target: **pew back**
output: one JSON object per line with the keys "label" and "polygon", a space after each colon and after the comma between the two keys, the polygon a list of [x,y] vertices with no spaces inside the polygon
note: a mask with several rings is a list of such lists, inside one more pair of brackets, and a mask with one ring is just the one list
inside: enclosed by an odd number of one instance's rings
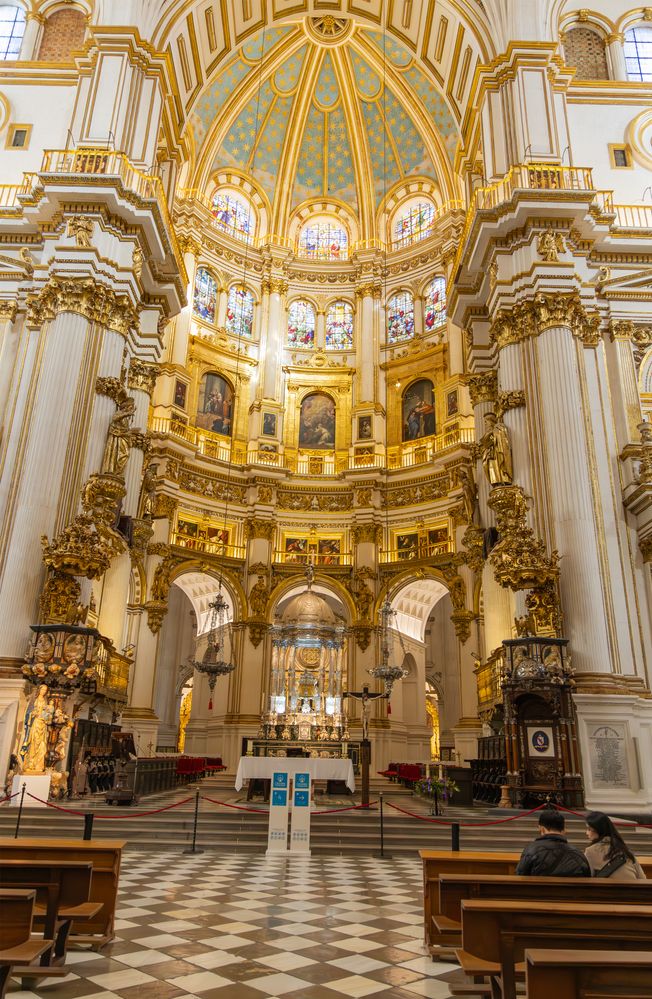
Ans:
{"label": "pew back", "polygon": [[21,889],[11,889],[3,887],[0,891],[0,952],[16,947],[30,939],[34,906],[36,895],[35,890]]}
{"label": "pew back", "polygon": [[527,999],[575,999],[579,997],[599,996],[603,999],[629,999],[652,996],[652,953],[611,951],[535,950],[527,951],[526,958]]}

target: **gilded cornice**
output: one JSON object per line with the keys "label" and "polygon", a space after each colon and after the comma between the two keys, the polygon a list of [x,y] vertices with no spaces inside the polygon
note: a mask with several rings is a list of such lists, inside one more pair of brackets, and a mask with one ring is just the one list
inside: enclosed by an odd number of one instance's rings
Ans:
{"label": "gilded cornice", "polygon": [[601,340],[600,319],[599,314],[587,312],[578,293],[539,292],[534,299],[518,303],[510,309],[501,309],[493,321],[490,331],[490,341],[495,343],[499,350],[508,345],[522,342],[530,337],[536,337],[550,329],[559,328],[568,328],[587,347],[596,347]]}
{"label": "gilded cornice", "polygon": [[158,374],[158,365],[154,363],[144,361],[134,357],[131,361],[128,374],[128,385],[130,389],[136,389],[144,391],[151,396],[153,392]]}
{"label": "gilded cornice", "polygon": [[463,380],[468,385],[471,402],[474,407],[479,404],[485,402],[495,402],[497,395],[497,371],[491,370],[468,376]]}
{"label": "gilded cornice", "polygon": [[27,307],[26,326],[33,328],[38,328],[55,319],[58,314],[68,312],[81,315],[89,321],[108,330],[112,330],[126,337],[130,331],[138,326],[138,311],[126,295],[118,295],[110,288],[97,282],[92,278],[76,280],[51,277],[46,285],[38,292],[27,297]]}

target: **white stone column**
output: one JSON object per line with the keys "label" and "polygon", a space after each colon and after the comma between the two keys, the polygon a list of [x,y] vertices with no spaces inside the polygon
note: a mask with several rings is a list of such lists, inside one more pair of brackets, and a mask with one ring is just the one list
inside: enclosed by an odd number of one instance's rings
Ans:
{"label": "white stone column", "polygon": [[269,305],[266,347],[264,357],[264,386],[263,397],[270,400],[277,400],[277,380],[280,364],[282,345],[283,306],[284,298],[287,291],[287,284],[279,279],[271,279],[269,283]]}
{"label": "white stone column", "polygon": [[414,334],[416,337],[421,336],[424,332],[424,300],[420,295],[415,295],[413,299],[414,319]]}
{"label": "white stone column", "polygon": [[325,347],[326,329],[325,311],[321,309],[318,309],[316,315],[315,338],[314,345],[316,349],[322,349]]}
{"label": "white stone column", "polygon": [[451,375],[458,375],[463,373],[464,369],[463,331],[449,319],[447,323],[447,328],[449,351],[449,367]]}
{"label": "white stone column", "polygon": [[21,61],[32,61],[37,59],[38,52],[44,19],[43,15],[37,13],[29,10],[26,15],[26,26],[21,45],[20,53],[19,57]]}
{"label": "white stone column", "polygon": [[65,467],[79,382],[85,375],[83,360],[89,329],[89,322],[82,316],[67,312],[62,312],[37,335],[41,350],[35,356],[32,387],[20,420],[14,422],[12,433],[20,437],[15,460],[5,465],[4,473],[7,502],[0,528],[0,619],[3,623],[0,650],[0,656],[22,657],[29,634],[29,626],[38,618],[38,599],[44,577],[42,561],[41,534],[51,536],[56,522],[62,486],[71,471]]}
{"label": "white stone column", "polygon": [[10,307],[9,311],[0,311],[0,450],[4,439],[4,424],[6,408],[8,403],[20,337],[23,316],[16,322],[14,309]]}
{"label": "white stone column", "polygon": [[[488,412],[493,412],[496,403],[497,383],[497,374],[491,370],[470,377],[469,386],[471,401],[474,411],[474,416],[476,440],[480,441],[486,430],[484,419]],[[481,461],[477,460],[475,474],[478,491],[478,503],[481,521],[481,525],[486,528],[494,524],[494,516],[488,505],[490,486],[483,469]]]}
{"label": "white stone column", "polygon": [[[517,406],[505,409],[503,420],[509,432],[512,450],[514,482],[523,488],[528,495],[533,495],[532,474],[530,463],[531,450],[529,445],[526,412],[525,406]],[[498,392],[524,392],[525,387],[522,366],[521,344],[514,343],[504,346],[500,351],[498,371]]]}
{"label": "white stone column", "polygon": [[218,289],[218,292],[216,314],[216,326],[219,328],[225,328],[226,320],[228,301],[228,287],[223,286]]}
{"label": "white stone column", "polygon": [[376,341],[374,317],[374,287],[368,284],[361,287],[358,291],[358,315],[357,320],[358,334],[356,346],[357,354],[357,364],[359,384],[359,397],[356,401],[358,405],[374,402],[374,395],[375,367],[377,362]]}
{"label": "white stone column", "polygon": [[195,251],[192,247],[184,252],[184,261],[188,276],[187,303],[175,320],[173,339],[170,351],[170,360],[172,364],[182,366],[186,364],[192,316],[194,287],[197,264]]}
{"label": "white stone column", "polygon": [[561,556],[561,592],[565,623],[565,637],[569,638],[575,666],[578,670],[592,672],[611,672],[611,652],[605,619],[606,610],[596,532],[596,519],[591,485],[588,442],[586,437],[579,369],[578,346],[569,327],[558,326],[547,329],[537,339],[537,353],[539,361],[538,379],[547,459],[548,486],[554,518],[554,544]]}
{"label": "white stone column", "polygon": [[613,79],[619,81],[627,81],[628,77],[624,52],[624,35],[621,33],[615,33],[608,36],[607,41],[607,52]]}

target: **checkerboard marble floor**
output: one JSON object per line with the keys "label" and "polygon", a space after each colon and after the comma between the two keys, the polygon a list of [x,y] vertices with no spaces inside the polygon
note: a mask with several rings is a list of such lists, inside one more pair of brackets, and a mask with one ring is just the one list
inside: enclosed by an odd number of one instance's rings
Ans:
{"label": "checkerboard marble floor", "polygon": [[32,999],[36,996],[58,999],[168,999],[333,999],[381,996],[385,999],[446,999],[450,994],[447,982],[460,971],[454,965],[431,962],[422,943],[422,890],[420,864],[415,860],[384,860],[337,857],[292,859],[206,853],[200,855],[156,854],[128,851],[123,857],[115,940],[100,953],[80,949],[70,952],[70,974],[64,979],[44,981],[35,992],[23,992],[15,979],[10,987],[10,999]]}

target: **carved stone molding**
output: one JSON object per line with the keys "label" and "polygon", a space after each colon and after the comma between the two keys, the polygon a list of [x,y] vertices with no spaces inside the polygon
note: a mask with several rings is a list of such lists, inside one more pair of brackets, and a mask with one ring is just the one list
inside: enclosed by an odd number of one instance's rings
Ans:
{"label": "carved stone molding", "polygon": [[255,518],[248,518],[245,522],[245,538],[247,541],[256,539],[265,540],[271,543],[274,540],[275,526],[274,522],[253,517]]}
{"label": "carved stone molding", "polygon": [[367,624],[356,624],[350,627],[350,633],[354,636],[358,648],[363,652],[369,647],[372,635],[372,627]]}
{"label": "carved stone molding", "polygon": [[130,389],[136,389],[145,391],[150,397],[153,393],[158,373],[158,365],[148,362],[143,361],[137,358],[133,358],[130,363],[128,375],[128,385]]}
{"label": "carved stone molding", "polygon": [[408,486],[391,488],[387,492],[383,491],[381,502],[382,507],[399,507],[412,505],[442,498],[448,494],[450,483],[450,477],[446,474],[433,480],[414,482]]}
{"label": "carved stone molding", "polygon": [[17,302],[13,301],[2,300],[0,303],[0,321],[4,321],[8,320],[12,322],[15,320],[17,309]]}
{"label": "carved stone molding", "polygon": [[472,524],[466,530],[462,538],[462,544],[465,548],[464,559],[466,563],[473,572],[481,572],[485,562],[484,543],[484,530],[480,527]]}
{"label": "carved stone molding", "polygon": [[261,290],[263,294],[270,294],[275,293],[281,296],[286,296],[288,289],[288,282],[286,279],[274,277],[264,278],[261,284]]}
{"label": "carved stone molding", "polygon": [[497,396],[495,411],[498,418],[500,419],[506,411],[526,406],[525,392],[522,390],[513,390],[511,391],[499,392]]}
{"label": "carved stone molding", "polygon": [[600,319],[598,313],[588,313],[582,303],[578,292],[539,292],[534,299],[518,303],[510,309],[500,309],[492,324],[490,334],[491,341],[501,349],[508,345],[523,342],[526,338],[538,336],[550,329],[560,327],[569,328],[575,336],[583,342],[585,346],[595,347],[601,340]]}
{"label": "carved stone molding", "polygon": [[152,600],[145,604],[149,629],[154,634],[159,634],[168,609],[167,602],[156,601]]}
{"label": "carved stone molding", "polygon": [[353,494],[349,491],[344,492],[326,491],[318,492],[296,491],[277,489],[277,507],[282,510],[328,512],[350,511],[353,504]]}
{"label": "carved stone molding", "polygon": [[39,292],[27,297],[27,310],[26,323],[28,327],[39,328],[45,323],[54,320],[59,313],[69,312],[81,315],[88,320],[106,329],[115,331],[126,337],[130,331],[138,326],[138,311],[126,295],[118,295],[110,288],[90,278],[82,279],[65,279],[53,276]]}
{"label": "carved stone molding", "polygon": [[501,485],[493,488],[488,499],[488,504],[495,514],[499,540],[489,555],[496,579],[501,585],[516,591],[543,586],[550,579],[557,579],[559,572],[557,551],[548,556],[544,543],[536,537],[527,523],[527,499],[522,489],[515,485]]}
{"label": "carved stone molding", "polygon": [[374,544],[381,544],[383,531],[382,525],[371,523],[353,526],[351,533],[353,544],[356,545],[367,542]]}
{"label": "carved stone molding", "polygon": [[644,562],[648,563],[652,563],[652,535],[649,536],[640,540],[639,545],[643,558]]}
{"label": "carved stone molding", "polygon": [[266,621],[258,619],[250,619],[247,623],[250,641],[254,648],[257,648],[263,640],[269,628],[269,626]]}
{"label": "carved stone molding", "polygon": [[156,496],[154,507],[154,518],[157,519],[161,518],[173,520],[178,504],[176,498],[166,494],[160,494]]}
{"label": "carved stone molding", "polygon": [[360,298],[369,297],[380,299],[382,294],[382,284],[375,282],[368,282],[357,286],[355,292],[356,296]]}
{"label": "carved stone molding", "polygon": [[495,402],[497,393],[497,371],[492,370],[468,376],[465,380],[469,390],[471,402],[474,407],[483,402]]}

